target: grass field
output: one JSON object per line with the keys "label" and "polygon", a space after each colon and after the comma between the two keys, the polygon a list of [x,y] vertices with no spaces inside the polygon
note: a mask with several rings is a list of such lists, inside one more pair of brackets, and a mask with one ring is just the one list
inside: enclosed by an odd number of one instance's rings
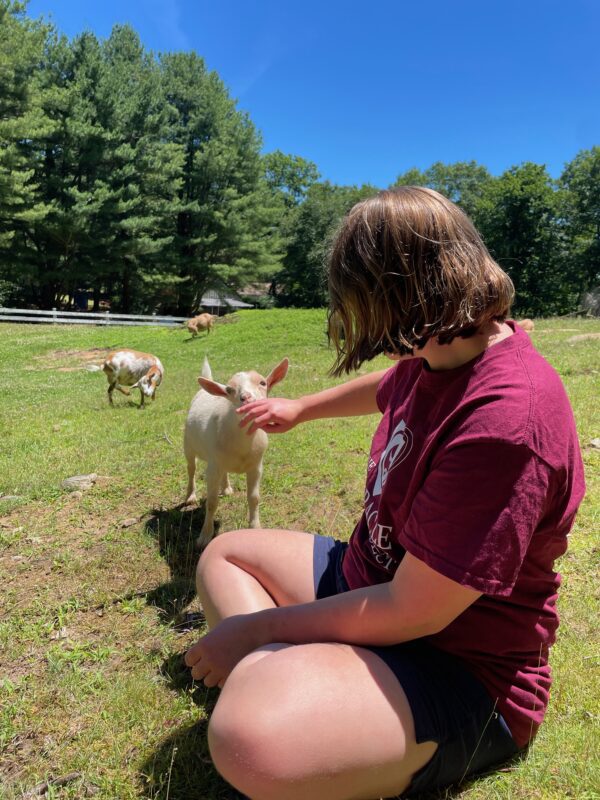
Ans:
{"label": "grass field", "polygon": [[[204,355],[208,353],[215,378],[223,381],[239,369],[254,368],[265,374],[285,355],[291,360],[290,372],[275,393],[294,397],[332,384],[326,373],[332,362],[322,311],[248,311],[220,322],[212,334],[192,341],[183,329],[0,325],[0,579],[0,798],[14,800],[48,778],[69,778],[63,786],[50,785],[46,798],[221,800],[235,796],[212,768],[205,744],[206,721],[217,692],[191,683],[180,656],[200,633],[192,580],[196,557],[192,544],[201,527],[202,511],[177,510],[187,487],[181,433]],[[600,451],[589,444],[599,433],[600,338],[575,338],[600,332],[600,320],[559,319],[536,321],[533,343],[561,374],[575,410],[589,489],[571,537],[570,550],[558,566],[564,578],[560,606],[562,623],[552,659],[555,681],[548,718],[527,757],[512,770],[485,777],[447,796],[473,800],[517,800],[567,798],[587,800],[600,797],[597,567]],[[261,522],[266,525],[348,537],[360,512],[367,453],[375,417],[315,422],[270,440],[262,485]],[[155,402],[140,412],[131,400],[117,393],[113,409],[107,404],[105,375],[85,369],[86,364],[99,363],[106,348],[129,347],[154,353],[162,359],[166,373]],[[222,499],[217,515],[222,530],[245,526],[246,507],[242,476],[234,476],[235,495]],[[96,485],[77,496],[60,489],[64,477],[96,472]]]}

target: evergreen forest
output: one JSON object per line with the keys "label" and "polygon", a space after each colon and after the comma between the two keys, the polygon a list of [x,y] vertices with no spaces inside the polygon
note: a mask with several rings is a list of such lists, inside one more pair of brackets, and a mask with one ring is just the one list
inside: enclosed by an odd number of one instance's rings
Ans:
{"label": "evergreen forest", "polygon": [[[197,311],[206,289],[223,287],[241,294],[259,286],[261,305],[317,307],[328,303],[324,267],[329,239],[342,216],[359,200],[387,187],[337,185],[321,179],[317,165],[297,154],[263,151],[260,132],[231,96],[223,81],[195,52],[153,53],[146,50],[132,27],[115,26],[106,41],[87,31],[70,40],[45,21],[29,17],[24,3],[0,0],[0,305],[35,308],[72,307],[78,292],[88,292],[94,311],[106,300],[114,312],[187,314]],[[394,184],[428,185],[457,202],[474,220],[493,256],[513,278],[517,292],[516,314],[536,317],[575,312],[583,294],[600,283],[600,146],[577,152],[555,180],[542,163],[522,162],[496,177],[478,162],[434,163],[425,171],[415,168],[398,175]]]}

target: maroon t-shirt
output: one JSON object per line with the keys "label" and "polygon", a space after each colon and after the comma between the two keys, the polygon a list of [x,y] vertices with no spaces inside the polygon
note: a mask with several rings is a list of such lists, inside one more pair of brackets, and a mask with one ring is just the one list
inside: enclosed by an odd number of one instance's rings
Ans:
{"label": "maroon t-shirt", "polygon": [[551,678],[547,655],[558,625],[556,599],[561,577],[552,569],[555,559],[566,551],[568,534],[584,492],[583,468],[572,411],[558,374],[535,350],[527,334],[511,323],[514,333],[458,369],[432,372],[421,359],[406,361],[389,370],[380,383],[376,400],[383,415],[373,440],[368,466],[363,515],[353,534],[342,567],[350,589],[390,581],[406,550],[450,579],[484,594],[441,632],[426,638],[431,644],[462,659],[487,688],[520,747],[531,739],[545,715]]}

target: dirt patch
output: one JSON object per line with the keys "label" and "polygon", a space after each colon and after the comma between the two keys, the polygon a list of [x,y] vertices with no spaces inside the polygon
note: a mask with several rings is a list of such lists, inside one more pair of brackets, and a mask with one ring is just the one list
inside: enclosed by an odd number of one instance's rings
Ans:
{"label": "dirt patch", "polygon": [[588,340],[600,339],[600,333],[590,333],[586,334],[581,334],[576,336],[570,337],[567,341],[567,343],[572,344]]}
{"label": "dirt patch", "polygon": [[[122,508],[108,516],[102,512],[81,510],[77,499],[70,494],[53,504],[33,503],[27,506],[27,512],[20,508],[0,517],[0,531],[4,533],[5,542],[0,551],[0,574],[5,582],[5,593],[0,605],[0,619],[6,614],[31,615],[41,600],[44,608],[51,609],[73,598],[80,599],[82,608],[105,604],[108,598],[126,597],[133,591],[149,590],[169,577],[168,565],[161,563],[152,563],[151,553],[155,546],[149,543],[143,552],[137,553],[135,540],[129,543],[125,532],[114,535],[115,519],[131,515],[132,493],[125,494]],[[97,576],[97,583],[89,580],[89,570]],[[145,514],[140,512],[138,524],[142,525]],[[124,561],[131,565],[126,569]]]}
{"label": "dirt patch", "polygon": [[88,350],[62,349],[56,350],[33,358],[35,364],[26,367],[25,370],[56,370],[62,372],[71,372],[89,368],[91,364],[100,366],[107,356],[114,348],[93,348]]}
{"label": "dirt patch", "polygon": [[535,330],[535,333],[541,335],[553,335],[560,332],[575,332],[581,329],[577,328],[554,328],[544,330]]}
{"label": "dirt patch", "polygon": [[[0,676],[8,680],[9,702],[2,709],[3,750],[0,765],[8,799],[22,797],[22,786],[33,786],[47,774],[66,775],[73,769],[73,751],[81,752],[81,763],[91,762],[93,774],[108,774],[120,787],[101,796],[122,797],[123,785],[138,785],[139,752],[148,749],[148,771],[158,783],[174,774],[173,747],[165,748],[163,765],[162,739],[171,726],[179,731],[183,703],[176,698],[192,687],[189,671],[183,666],[182,654],[198,637],[202,619],[192,583],[197,554],[193,545],[203,518],[198,510],[186,514],[175,508],[156,507],[153,487],[120,486],[119,477],[110,479],[109,490],[90,489],[83,502],[69,494],[0,512],[0,615],[6,647],[0,646]],[[150,712],[142,707],[148,682],[155,703]],[[60,792],[60,796],[85,797],[79,786]],[[148,716],[152,740],[150,746],[142,729]],[[218,798],[221,794],[200,788],[198,796]],[[205,707],[207,689],[199,690],[197,704]],[[203,764],[193,768],[202,778],[208,767]],[[185,719],[198,716],[190,708],[184,711]],[[130,742],[130,729],[140,732]],[[186,792],[176,796],[197,796]],[[185,760],[180,770],[186,774]]]}
{"label": "dirt patch", "polygon": [[25,730],[17,735],[8,743],[2,756],[2,770],[4,778],[7,782],[14,782],[24,771],[23,765],[41,751],[43,736],[33,730]]}
{"label": "dirt patch", "polygon": [[111,348],[94,348],[82,351],[75,349],[56,350],[43,357],[52,357],[58,359],[63,359],[67,357],[76,357],[80,360],[87,362],[102,358],[111,351]]}

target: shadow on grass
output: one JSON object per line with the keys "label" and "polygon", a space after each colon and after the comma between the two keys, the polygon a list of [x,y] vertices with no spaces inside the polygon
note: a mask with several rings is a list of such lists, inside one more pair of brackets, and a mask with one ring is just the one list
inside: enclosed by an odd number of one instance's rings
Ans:
{"label": "shadow on grass", "polygon": [[116,398],[112,404],[108,404],[109,409],[113,414],[130,410],[134,408],[140,410],[146,410],[146,407],[150,405],[147,401],[143,407],[138,399],[136,402],[137,394],[136,392],[136,396],[128,396],[126,400],[121,398]]}
{"label": "shadow on grass", "polygon": [[160,553],[168,565],[172,576],[169,581],[158,586],[147,594],[147,602],[159,608],[163,622],[179,626],[186,623],[184,611],[195,595],[194,577],[199,554],[195,547],[195,541],[199,535],[204,518],[204,502],[197,508],[176,507],[169,509],[159,509],[152,511],[152,515],[145,524],[145,530],[157,541]]}
{"label": "shadow on grass", "polygon": [[[414,796],[414,800],[456,800],[461,797],[464,793],[473,788],[478,782],[488,777],[493,776],[499,772],[507,773],[515,771],[527,756],[527,751],[521,751],[502,763],[480,773],[472,775],[465,779],[458,785],[436,790],[422,792]],[[492,789],[490,795],[496,796]]]}
{"label": "shadow on grass", "polygon": [[157,748],[142,766],[140,772],[145,790],[144,796],[154,800],[239,800],[242,796],[220,777],[212,764],[207,743],[207,732],[208,722],[219,695],[219,689],[208,689],[201,683],[192,681],[189,669],[184,664],[182,654],[174,654],[165,659],[160,668],[161,675],[175,691],[188,693],[196,705],[203,710],[205,716],[193,725],[179,728],[163,740]]}
{"label": "shadow on grass", "polygon": [[[208,721],[219,694],[218,689],[208,689],[201,683],[193,682],[189,668],[185,666],[182,653],[172,653],[162,663],[159,671],[170,688],[179,693],[189,695],[204,717],[192,726],[180,727],[174,719],[175,730],[159,744],[140,769],[140,778],[144,787],[144,796],[151,800],[236,800],[241,796],[221,778],[212,765],[206,739]],[[160,610],[160,620],[181,630],[205,627],[203,614],[189,612],[188,607],[195,595],[194,576],[199,553],[195,548],[195,541],[199,535],[204,518],[204,502],[197,508],[180,507],[155,509],[145,524],[145,530],[157,543],[160,553],[170,568],[170,580],[158,586],[146,595],[146,601]]]}
{"label": "shadow on grass", "polygon": [[[144,796],[153,800],[238,800],[242,796],[218,776],[212,764],[207,744],[206,733],[208,722],[206,718],[189,727],[181,728],[165,739],[148,760],[142,765],[141,774],[144,785]],[[212,710],[214,703],[209,701],[207,712]]]}
{"label": "shadow on grass", "polygon": [[203,341],[201,340],[208,338],[204,335],[201,339],[199,336],[195,337],[190,337],[181,341],[184,343],[188,343],[196,340]]}

